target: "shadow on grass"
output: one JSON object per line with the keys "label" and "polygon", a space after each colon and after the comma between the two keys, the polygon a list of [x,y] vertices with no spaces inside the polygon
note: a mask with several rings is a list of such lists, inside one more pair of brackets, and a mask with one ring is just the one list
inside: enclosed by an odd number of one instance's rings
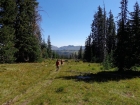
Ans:
{"label": "shadow on grass", "polygon": [[113,81],[117,81],[121,80],[130,79],[138,77],[140,77],[140,71],[126,71],[122,72],[114,71],[102,71],[95,74],[91,73],[82,73],[82,71],[80,75],[68,76],[57,77],[60,79],[61,77],[61,79],[72,80],[78,81],[91,82],[104,82]]}

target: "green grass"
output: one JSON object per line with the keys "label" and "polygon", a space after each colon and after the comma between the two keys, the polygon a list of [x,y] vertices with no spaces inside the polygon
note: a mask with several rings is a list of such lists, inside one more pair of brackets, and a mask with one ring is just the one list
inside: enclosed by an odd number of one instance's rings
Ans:
{"label": "green grass", "polygon": [[[55,60],[47,60],[41,63],[30,63],[8,64],[1,64],[0,67],[0,105],[8,103],[14,105],[140,105],[140,83],[139,72],[135,72],[119,73],[113,70],[109,70],[107,71],[103,70],[102,64],[88,63],[70,61],[63,64],[65,65],[60,66],[60,71],[56,72],[55,64]],[[78,78],[79,76],[90,77],[89,79]]]}

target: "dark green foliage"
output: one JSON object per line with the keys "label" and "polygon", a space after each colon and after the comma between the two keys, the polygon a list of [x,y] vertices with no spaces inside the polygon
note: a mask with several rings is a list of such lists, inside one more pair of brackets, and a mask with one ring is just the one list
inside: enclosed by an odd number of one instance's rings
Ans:
{"label": "dark green foliage", "polygon": [[96,62],[100,63],[105,61],[103,60],[105,60],[107,55],[110,55],[112,49],[113,51],[115,47],[115,41],[116,43],[115,38],[116,38],[115,35],[115,25],[113,17],[113,15],[110,11],[109,16],[108,20],[107,18],[105,9],[104,7],[104,11],[99,5],[98,10],[94,15],[94,19],[91,26],[91,32],[90,36],[87,39],[85,45],[84,59],[87,61],[92,62]]}
{"label": "dark green foliage", "polygon": [[16,58],[14,57],[14,53],[17,51],[15,47],[13,46],[15,46],[14,42],[15,36],[14,37],[15,32],[14,27],[14,23],[16,19],[16,15],[15,10],[16,10],[16,6],[15,2],[12,1],[14,0],[1,0],[0,3],[0,63],[10,63],[14,62]]}
{"label": "dark green foliage", "polygon": [[56,58],[54,59],[59,58],[60,58],[58,54],[54,51],[52,51],[52,58]]}
{"label": "dark green foliage", "polygon": [[91,35],[89,35],[85,43],[84,58],[84,60],[90,62],[91,60]]}
{"label": "dark green foliage", "polygon": [[34,33],[33,27],[35,14],[34,15],[35,9],[35,8],[37,5],[37,4],[36,0],[27,0],[23,1],[21,0],[17,0],[16,4],[17,6],[17,12],[18,14],[16,18],[16,23],[15,27],[16,31],[16,43],[15,47],[19,50],[18,51],[15,55],[17,59],[17,62],[22,62],[27,61],[32,62],[38,60],[40,57],[40,47],[36,37]]}
{"label": "dark green foliage", "polygon": [[98,57],[98,61],[96,62],[103,62],[104,58],[104,46],[105,42],[104,44],[105,39],[104,28],[105,30],[104,25],[104,16],[102,8],[99,6],[98,9],[97,15],[95,16],[98,16],[94,18],[96,23],[95,26],[91,26],[93,27],[97,27],[96,28],[97,31],[95,40],[96,44],[96,50],[94,51],[97,51],[96,54],[97,59]]}
{"label": "dark green foliage", "polygon": [[50,39],[50,35],[48,36],[47,45],[47,49],[48,57],[51,58],[52,56],[51,43]]}
{"label": "dark green foliage", "polygon": [[116,32],[116,28],[115,23],[113,17],[113,15],[111,11],[109,12],[109,16],[107,19],[105,9],[104,7],[104,12],[100,6],[98,7],[98,11],[94,14],[94,18],[93,22],[91,26],[91,32],[90,36],[86,39],[84,55],[84,59],[85,61],[94,62],[103,62],[104,68],[107,69],[108,69],[115,66],[118,67],[118,71],[132,70],[133,67],[140,64],[140,10],[139,5],[136,1],[136,3],[134,6],[134,12],[128,12],[127,7],[128,0],[121,0],[121,8],[120,6],[121,11],[119,14],[117,24],[117,35]]}
{"label": "dark green foliage", "polygon": [[117,36],[117,49],[115,51],[115,64],[118,68],[119,71],[130,70],[131,68],[134,64],[132,54],[132,47],[133,43],[131,38],[132,38],[130,23],[129,19],[128,18],[128,14],[127,5],[128,1],[126,0],[122,0],[121,3],[121,13],[119,15],[120,19],[118,21],[118,27],[117,31],[118,29]]}
{"label": "dark green foliage", "polygon": [[[41,37],[41,33],[39,29],[39,25],[37,23],[39,17],[37,12],[38,4],[36,1],[37,0],[15,0],[17,1],[11,0],[1,0],[0,3],[0,45],[0,62],[6,63],[6,62],[8,63],[16,61],[19,62],[26,62],[24,61],[33,62],[39,60],[41,54],[40,43]],[[36,26],[38,27],[38,31],[37,32],[37,28],[34,27]]]}
{"label": "dark green foliage", "polygon": [[130,16],[131,16],[130,22],[131,24],[131,28],[130,26],[131,30],[131,44],[132,42],[131,49],[132,47],[131,52],[132,52],[131,56],[133,57],[132,61],[134,62],[133,65],[136,64],[138,64],[139,66],[140,62],[140,8],[138,2],[136,2],[134,6],[134,12],[131,12]]}
{"label": "dark green foliage", "polygon": [[33,23],[33,30],[34,34],[37,38],[40,44],[42,41],[41,29],[40,25],[41,19],[41,15],[39,14],[38,5],[36,5],[34,11],[33,15],[34,13]]}
{"label": "dark green foliage", "polygon": [[51,50],[51,45],[50,36],[48,36],[48,39],[47,44],[44,39],[41,43],[41,50],[42,54],[41,52],[42,58],[48,59],[46,58],[59,58],[59,56],[56,52]]}
{"label": "dark green foliage", "polygon": [[83,56],[82,51],[82,46],[81,46],[78,52],[78,59],[82,59],[82,54]]}
{"label": "dark green foliage", "polygon": [[105,70],[109,70],[109,69],[114,67],[113,63],[114,61],[113,54],[113,50],[109,53],[108,54],[104,60],[103,65],[103,66]]}
{"label": "dark green foliage", "polygon": [[107,28],[106,41],[106,45],[108,54],[110,54],[112,50],[115,50],[116,40],[116,31],[114,19],[112,12],[110,10],[109,14],[109,18],[107,20]]}
{"label": "dark green foliage", "polygon": [[46,58],[44,59],[48,58],[47,47],[47,45],[43,39],[43,43],[42,41],[41,46],[42,58]]}
{"label": "dark green foliage", "polygon": [[92,44],[91,42],[92,50],[92,57],[93,55],[92,60],[94,60],[96,62],[103,62],[104,58],[105,60],[106,54],[106,36],[107,32],[106,28],[107,30],[106,21],[107,23],[106,18],[106,12],[104,7],[104,12],[100,6],[98,7],[98,11],[99,12],[95,13],[94,18],[91,29],[92,33]]}
{"label": "dark green foliage", "polygon": [[140,33],[140,10],[139,5],[136,1],[136,3],[134,7],[134,12],[129,12],[130,14],[130,18],[128,18],[127,2],[129,1],[125,0],[122,0],[121,3],[121,12],[119,16],[121,18],[118,20],[118,24],[117,41],[117,49],[115,51],[115,64],[118,68],[119,71],[132,70],[132,69],[135,65],[139,65],[140,61]]}

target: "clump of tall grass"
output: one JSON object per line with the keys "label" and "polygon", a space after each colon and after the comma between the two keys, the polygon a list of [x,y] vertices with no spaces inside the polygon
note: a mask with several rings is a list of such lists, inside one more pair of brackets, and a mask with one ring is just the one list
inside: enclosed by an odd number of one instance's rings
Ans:
{"label": "clump of tall grass", "polygon": [[64,86],[60,86],[62,87],[58,87],[56,90],[56,93],[60,93],[64,92]]}

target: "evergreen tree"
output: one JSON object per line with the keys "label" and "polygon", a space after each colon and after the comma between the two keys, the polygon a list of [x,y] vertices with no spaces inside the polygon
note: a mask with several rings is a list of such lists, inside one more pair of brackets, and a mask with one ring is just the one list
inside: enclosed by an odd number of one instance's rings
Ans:
{"label": "evergreen tree", "polygon": [[130,26],[131,34],[132,34],[130,38],[131,40],[131,47],[130,45],[131,49],[131,57],[132,61],[131,65],[134,66],[136,64],[140,64],[140,44],[139,46],[140,42],[140,8],[138,2],[136,2],[134,6],[134,12],[132,12],[130,13],[131,19],[130,21],[131,27]]}
{"label": "evergreen tree", "polygon": [[126,64],[125,66],[125,61],[128,56],[127,56],[126,52],[130,51],[126,48],[128,48],[127,44],[128,46],[128,38],[129,38],[127,30],[126,25],[128,21],[127,14],[128,14],[127,5],[128,1],[126,0],[122,0],[121,3],[121,8],[120,6],[121,12],[119,15],[120,19],[118,21],[117,37],[117,48],[115,52],[115,64],[118,68],[119,71],[124,71]]}
{"label": "evergreen tree", "polygon": [[18,50],[18,51],[15,56],[17,57],[17,61],[19,62],[30,61],[30,62],[35,61],[39,59],[41,54],[40,46],[36,37],[35,38],[34,30],[34,26],[35,10],[36,6],[37,8],[38,2],[37,4],[36,0],[18,0],[16,1],[17,9],[17,15],[15,24],[16,34],[15,32],[16,38],[16,46],[15,46]]}
{"label": "evergreen tree", "polygon": [[51,58],[52,56],[51,43],[50,39],[50,35],[49,34],[47,42],[47,46],[48,50],[47,48],[48,53],[48,57]]}
{"label": "evergreen tree", "polygon": [[88,61],[89,63],[91,60],[91,36],[90,34],[86,40],[85,45],[84,56],[84,60]]}
{"label": "evergreen tree", "polygon": [[52,58],[56,58],[56,53],[52,51]]}
{"label": "evergreen tree", "polygon": [[106,48],[107,52],[105,57],[104,60],[103,64],[104,68],[104,69],[108,69],[114,66],[113,63],[114,62],[113,53],[115,49],[116,41],[116,34],[115,29],[116,31],[115,24],[112,12],[111,11],[110,9],[109,16],[106,20]]}
{"label": "evergreen tree", "polygon": [[78,52],[78,59],[82,59],[82,46],[80,46],[80,48]]}
{"label": "evergreen tree", "polygon": [[78,57],[76,52],[72,55],[74,55],[74,59],[77,59]]}
{"label": "evergreen tree", "polygon": [[98,46],[98,27],[97,26],[98,22],[97,17],[97,13],[94,14],[94,19],[91,26],[91,33],[92,31],[91,36],[92,40],[91,43],[91,53],[92,55],[91,56],[92,62],[99,62],[98,57],[98,51],[99,53]]}
{"label": "evergreen tree", "polygon": [[34,34],[37,38],[39,42],[40,44],[42,40],[41,31],[40,25],[41,19],[41,17],[39,13],[38,6],[37,4],[34,9],[34,13],[33,24],[33,28]]}
{"label": "evergreen tree", "polygon": [[97,37],[98,43],[97,41],[98,45],[98,51],[97,56],[99,60],[99,62],[103,62],[104,58],[104,38],[105,40],[104,36],[105,38],[104,33],[104,17],[103,12],[101,7],[99,5],[98,10],[97,14],[98,12],[97,19],[97,23],[98,21],[97,26],[98,36]]}
{"label": "evergreen tree", "polygon": [[91,36],[92,40],[91,47],[92,45],[91,49],[92,59],[96,59],[96,62],[103,62],[104,59],[106,55],[106,12],[104,7],[104,13],[101,7],[99,5],[97,13],[94,14],[94,18],[91,28],[92,34]]}
{"label": "evergreen tree", "polygon": [[102,41],[103,39],[103,61],[104,61],[107,55],[107,43],[106,45],[107,39],[107,21],[106,17],[107,19],[106,15],[105,4],[104,7],[104,12],[103,17],[103,21],[104,29],[103,27],[104,32],[102,37],[103,37]]}
{"label": "evergreen tree", "polygon": [[46,58],[44,59],[48,58],[47,45],[43,39],[43,43],[42,41],[41,46],[42,58]]}
{"label": "evergreen tree", "polygon": [[106,41],[106,45],[108,54],[112,53],[110,52],[113,51],[115,50],[116,40],[116,32],[114,31],[116,31],[114,19],[113,15],[111,11],[111,9],[109,13],[109,18],[107,20],[107,30]]}
{"label": "evergreen tree", "polygon": [[126,47],[126,51],[128,51],[124,54],[126,54],[125,57],[125,63],[124,61],[125,67],[124,65],[125,69],[130,70],[132,66],[134,66],[135,63],[133,53],[133,47],[132,49],[134,42],[133,44],[132,34],[130,21],[129,19],[126,25],[127,41],[126,44],[127,44]]}
{"label": "evergreen tree", "polygon": [[[113,15],[111,11],[109,13],[109,18],[107,18],[106,13],[105,7],[104,6],[104,11],[99,5],[98,10],[94,15],[94,17],[91,27],[91,33],[90,37],[88,37],[85,44],[84,59],[86,58],[86,61],[88,57],[88,61],[97,62],[104,62],[109,55],[107,54],[111,54],[112,55],[114,48],[115,50],[116,38],[116,34],[115,23],[113,17]],[[111,57],[113,56],[109,56]],[[111,59],[113,58],[109,58]]]}
{"label": "evergreen tree", "polygon": [[16,58],[14,56],[15,52],[17,51],[15,47],[14,48],[15,44],[14,42],[15,40],[15,35],[14,37],[15,32],[14,27],[14,23],[16,19],[16,3],[12,0],[0,0],[0,62],[3,63],[9,63],[14,62]]}

